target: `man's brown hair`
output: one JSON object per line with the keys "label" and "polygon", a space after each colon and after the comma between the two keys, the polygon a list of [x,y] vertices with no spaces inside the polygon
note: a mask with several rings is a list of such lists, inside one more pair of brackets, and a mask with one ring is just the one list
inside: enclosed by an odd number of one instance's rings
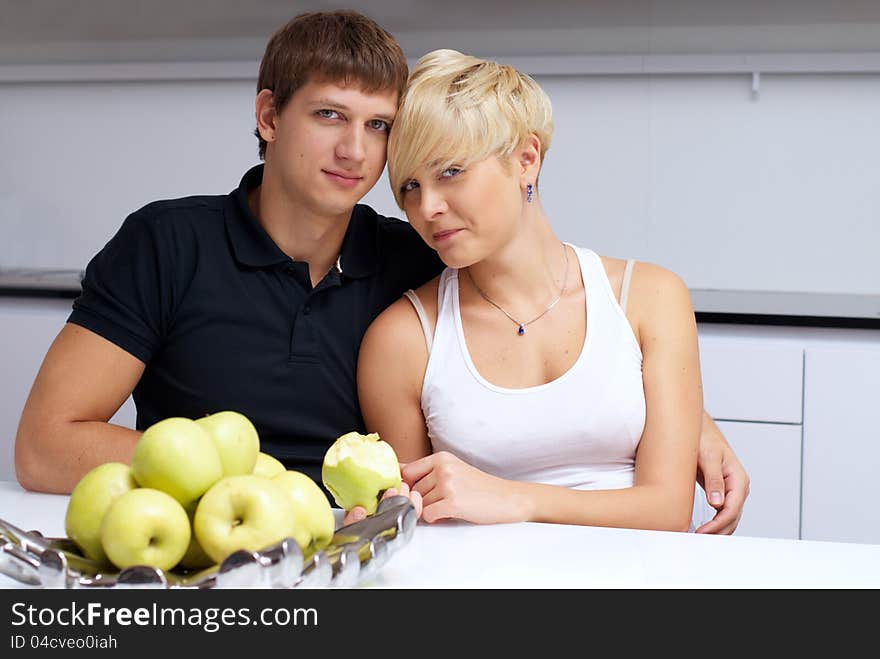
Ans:
{"label": "man's brown hair", "polygon": [[[406,84],[408,68],[402,48],[391,34],[371,19],[357,12],[346,10],[301,13],[277,31],[269,40],[260,67],[256,93],[266,89],[272,91],[276,113],[280,113],[298,88],[311,80],[330,81],[341,81],[347,84],[356,83],[367,93],[394,89],[401,96]],[[259,156],[264,160],[267,145],[256,129],[255,134],[259,141]]]}

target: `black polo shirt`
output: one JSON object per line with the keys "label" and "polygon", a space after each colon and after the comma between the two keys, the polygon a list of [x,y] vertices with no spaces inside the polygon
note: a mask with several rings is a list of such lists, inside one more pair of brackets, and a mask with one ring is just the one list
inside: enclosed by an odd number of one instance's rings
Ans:
{"label": "black polo shirt", "polygon": [[246,194],[262,182],[262,164],[247,172],[236,190],[225,196],[200,196],[153,202],[130,215],[115,236],[89,263],[69,320],[103,336],[144,362],[147,368],[133,393],[139,430],[170,416],[198,417],[224,409],[243,412],[257,427],[262,450],[282,460],[288,468],[305,471],[320,483],[320,466],[329,444],[344,432],[365,430],[357,399],[356,367],[359,345],[370,322],[407,289],[419,286],[442,271],[442,262],[406,222],[381,216],[368,206],[357,204],[352,213],[339,258],[340,271],[334,267],[313,289],[307,263],[292,260],[275,244],[249,209]]}

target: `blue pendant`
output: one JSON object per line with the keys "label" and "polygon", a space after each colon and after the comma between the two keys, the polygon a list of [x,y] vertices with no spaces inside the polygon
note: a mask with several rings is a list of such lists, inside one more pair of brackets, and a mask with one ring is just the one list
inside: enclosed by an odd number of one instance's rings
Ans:
{"label": "blue pendant", "polygon": [[525,329],[524,325],[520,324],[518,329],[517,331],[518,335],[522,336],[523,335],[525,334]]}

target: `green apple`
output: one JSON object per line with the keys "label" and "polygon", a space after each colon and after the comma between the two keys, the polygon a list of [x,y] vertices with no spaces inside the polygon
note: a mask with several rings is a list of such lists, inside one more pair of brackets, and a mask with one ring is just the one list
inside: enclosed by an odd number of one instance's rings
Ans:
{"label": "green apple", "polygon": [[109,462],[93,468],[81,478],[71,493],[65,516],[65,531],[67,536],[73,540],[86,557],[103,564],[108,564],[108,559],[101,545],[100,533],[101,523],[108,508],[121,495],[138,487],[129,465],[116,462]]}
{"label": "green apple", "polygon": [[223,467],[217,450],[208,432],[194,420],[178,417],[171,417],[158,422],[146,429],[136,445],[132,460],[132,470],[137,483],[142,487],[158,489],[172,496],[184,506],[196,500],[223,476]]}
{"label": "green apple", "polygon": [[302,472],[288,470],[273,477],[272,480],[280,483],[291,497],[296,518],[298,534],[293,536],[303,550],[319,551],[330,544],[335,531],[335,519],[332,507],[326,495],[312,478]]}
{"label": "green apple", "polygon": [[322,481],[333,496],[337,505],[346,510],[350,510],[356,506],[362,506],[369,515],[375,513],[382,493],[389,488],[399,488],[401,483],[401,474],[398,460],[392,446],[381,440],[377,432],[365,435],[355,432],[350,432],[339,437],[327,451],[324,458],[322,468]]}
{"label": "green apple", "polygon": [[193,529],[194,517],[200,499],[185,507],[192,531],[189,546],[186,552],[179,563],[181,567],[193,570],[205,568],[214,565],[214,561],[209,557],[199,543],[197,538]]}
{"label": "green apple", "polygon": [[119,569],[137,565],[151,566],[163,570],[169,570],[178,564],[189,546],[191,534],[189,519],[183,506],[169,494],[152,488],[141,487],[122,494],[108,508],[101,525],[101,543],[110,561]]}
{"label": "green apple", "polygon": [[246,474],[252,473],[261,446],[256,428],[246,416],[234,411],[221,411],[196,420],[196,423],[206,430],[214,443],[222,464],[224,476]]}
{"label": "green apple", "polygon": [[286,471],[285,465],[272,456],[263,452],[259,452],[253,470],[251,474],[265,478],[271,478]]}
{"label": "green apple", "polygon": [[291,498],[283,486],[272,479],[253,475],[236,475],[222,478],[203,495],[196,509],[193,527],[199,543],[214,562],[219,563],[231,553],[241,549],[257,551],[288,537],[296,539],[297,532],[297,522]]}

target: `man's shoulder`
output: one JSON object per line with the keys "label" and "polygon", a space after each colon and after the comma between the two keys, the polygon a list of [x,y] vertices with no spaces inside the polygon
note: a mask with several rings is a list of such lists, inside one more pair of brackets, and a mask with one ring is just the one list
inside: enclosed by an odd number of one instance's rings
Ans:
{"label": "man's shoulder", "polygon": [[358,204],[355,209],[360,221],[368,222],[375,227],[377,242],[384,251],[401,256],[400,250],[405,250],[409,253],[420,255],[436,253],[421,238],[409,222],[394,217],[384,216],[371,207],[363,204]]}
{"label": "man's shoulder", "polygon": [[136,221],[158,225],[168,221],[196,221],[206,218],[212,218],[222,215],[227,198],[227,195],[195,195],[186,197],[162,199],[149,202],[132,213],[130,217],[136,218]]}
{"label": "man's shoulder", "polygon": [[104,249],[114,253],[145,254],[155,250],[190,254],[199,249],[199,245],[214,244],[225,226],[223,208],[224,196],[191,196],[172,199],[162,199],[149,202],[129,214]]}
{"label": "man's shoulder", "polygon": [[399,218],[386,216],[379,213],[370,206],[363,204],[356,204],[355,211],[362,222],[365,221],[374,224],[377,230],[381,235],[393,238],[398,238],[405,240],[420,239],[414,228],[407,222]]}
{"label": "man's shoulder", "polygon": [[387,275],[391,275],[402,287],[399,291],[395,290],[397,296],[408,288],[416,288],[442,271],[442,264],[436,252],[424,242],[414,228],[404,220],[379,214],[371,207],[359,203],[356,208],[359,221],[371,223],[375,228],[376,242],[381,270]]}

